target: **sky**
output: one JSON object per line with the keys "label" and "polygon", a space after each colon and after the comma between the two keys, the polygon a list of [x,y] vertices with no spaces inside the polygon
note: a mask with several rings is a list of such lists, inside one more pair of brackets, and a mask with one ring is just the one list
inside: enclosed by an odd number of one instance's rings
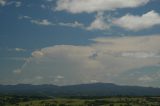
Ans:
{"label": "sky", "polygon": [[67,85],[90,83],[96,83],[100,82],[105,83],[113,83],[121,85],[132,85],[143,86],[160,87],[160,30],[160,0],[0,0],[0,84],[44,84]]}

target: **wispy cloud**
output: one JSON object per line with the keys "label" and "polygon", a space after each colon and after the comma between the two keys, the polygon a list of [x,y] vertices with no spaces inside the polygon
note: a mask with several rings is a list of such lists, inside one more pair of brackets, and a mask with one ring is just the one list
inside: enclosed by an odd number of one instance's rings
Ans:
{"label": "wispy cloud", "polygon": [[15,5],[15,7],[21,7],[22,6],[22,2],[18,1],[10,1],[6,3],[8,4],[6,5]]}
{"label": "wispy cloud", "polygon": [[35,19],[29,16],[19,16],[18,19],[24,19],[28,20],[32,23],[37,25],[46,26],[52,26],[56,25],[47,19]]}
{"label": "wispy cloud", "polygon": [[24,48],[9,48],[6,50],[11,51],[19,52],[23,52],[28,51]]}
{"label": "wispy cloud", "polygon": [[96,16],[96,19],[88,26],[78,21],[68,22],[55,22],[57,23],[52,22],[47,19],[35,19],[29,16],[19,16],[18,19],[25,19],[30,21],[31,23],[42,26],[55,26],[53,27],[58,26],[65,27],[78,28],[83,29],[88,31],[97,30],[108,30],[110,27],[110,25],[106,23],[105,18],[103,15],[104,14],[100,12],[100,14],[99,12]]}
{"label": "wispy cloud", "polygon": [[18,19],[32,19],[32,17],[28,16],[24,15],[26,16],[19,16]]}
{"label": "wispy cloud", "polygon": [[15,48],[15,51],[19,52],[23,52],[27,50],[23,48]]}
{"label": "wispy cloud", "polygon": [[33,19],[29,21],[32,23],[38,25],[47,26],[49,26],[56,25],[46,19],[39,20],[35,20]]}
{"label": "wispy cloud", "polygon": [[81,23],[77,21],[76,21],[72,23],[65,23],[61,22],[57,24],[60,26],[71,27],[75,28],[79,27],[77,28],[84,28],[84,24]]}
{"label": "wispy cloud", "polygon": [[4,6],[15,5],[15,7],[20,7],[22,4],[22,2],[18,1],[12,1],[4,0],[0,0],[0,6]]}

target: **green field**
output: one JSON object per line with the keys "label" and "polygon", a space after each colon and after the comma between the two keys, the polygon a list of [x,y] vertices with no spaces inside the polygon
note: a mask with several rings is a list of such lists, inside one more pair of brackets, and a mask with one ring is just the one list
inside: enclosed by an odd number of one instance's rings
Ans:
{"label": "green field", "polygon": [[78,98],[52,98],[36,97],[32,97],[14,96],[0,96],[0,106],[160,106],[160,97],[120,97],[122,96],[117,97],[113,97],[95,98],[82,98],[84,97]]}

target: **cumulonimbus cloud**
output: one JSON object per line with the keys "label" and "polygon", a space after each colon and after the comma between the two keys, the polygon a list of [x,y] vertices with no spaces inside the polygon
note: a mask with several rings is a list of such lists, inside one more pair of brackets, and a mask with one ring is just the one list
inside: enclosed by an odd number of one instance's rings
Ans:
{"label": "cumulonimbus cloud", "polygon": [[[95,42],[89,45],[84,46],[68,45],[59,45],[43,48],[41,50],[37,50],[33,51],[32,55],[22,67],[20,75],[22,79],[18,81],[24,81],[25,83],[54,83],[55,79],[59,75],[63,76],[64,78],[55,83],[58,84],[72,84],[87,83],[95,81],[104,82],[114,82],[115,77],[120,79],[122,78],[117,76],[129,70],[148,66],[152,66],[156,65],[160,63],[160,57],[157,57],[160,53],[159,45],[160,37],[159,35],[151,35],[149,36],[140,36],[122,37],[108,38],[110,37],[104,38],[96,38],[91,40]],[[42,76],[43,78],[40,82],[36,82],[35,76]],[[126,53],[134,54],[132,55],[123,56]],[[27,78],[31,78],[28,81]],[[149,54],[152,53],[152,55]]]}

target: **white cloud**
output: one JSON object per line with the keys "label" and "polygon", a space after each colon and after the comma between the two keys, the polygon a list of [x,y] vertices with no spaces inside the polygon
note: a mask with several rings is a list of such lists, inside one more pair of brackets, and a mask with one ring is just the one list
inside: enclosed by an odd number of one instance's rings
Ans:
{"label": "white cloud", "polygon": [[[157,53],[159,50],[160,52],[159,46],[158,48],[159,43],[158,41],[160,40],[160,36],[158,35],[150,35],[146,36],[134,36],[118,37],[112,37],[114,38],[110,37],[106,38],[100,37],[92,40],[98,43],[94,44],[96,47],[101,45],[102,47],[99,49],[103,49],[107,51],[119,52],[123,53],[121,52],[140,52]],[[107,45],[107,47],[104,46]]]}
{"label": "white cloud", "polygon": [[104,30],[109,29],[110,26],[105,22],[105,16],[104,18],[103,13],[99,12],[97,15],[95,20],[91,23],[89,27],[85,28],[88,30]]}
{"label": "white cloud", "polygon": [[106,18],[102,15],[104,14],[98,13],[95,20],[88,26],[85,26],[84,24],[77,21],[76,21],[72,23],[67,23],[61,22],[57,24],[57,25],[65,27],[79,28],[84,29],[89,31],[94,30],[106,30],[110,28],[110,25],[108,24],[106,24],[105,19]]}
{"label": "white cloud", "polygon": [[42,4],[40,7],[44,9],[46,8],[46,5]]}
{"label": "white cloud", "polygon": [[41,76],[36,76],[35,79],[38,80],[42,80],[44,78]]}
{"label": "white cloud", "polygon": [[21,52],[25,52],[27,50],[23,48],[11,48],[6,50],[11,51]]}
{"label": "white cloud", "polygon": [[54,25],[54,24],[46,19],[40,20],[36,20],[32,19],[31,21],[30,19],[31,23],[44,26],[49,26]]}
{"label": "white cloud", "polygon": [[159,78],[160,72],[160,65],[152,65],[154,66],[149,66],[145,67],[137,68],[132,69],[120,74],[121,75],[116,78],[113,80],[117,80],[115,82],[121,83],[123,84],[134,85],[143,86],[141,85],[149,87],[150,86],[155,87],[159,87],[159,83],[160,77]]}
{"label": "white cloud", "polygon": [[85,29],[85,28],[84,24],[81,23],[77,21],[75,21],[72,23],[73,22],[67,23],[64,22],[54,23],[50,21],[47,20],[49,19],[35,19],[29,16],[19,16],[18,19],[25,19],[30,21],[31,23],[44,26],[59,26],[66,27],[79,28]]}
{"label": "white cloud", "polygon": [[126,29],[136,31],[144,29],[150,28],[156,25],[160,25],[160,14],[158,14],[158,13],[154,11],[151,11],[147,13],[142,15],[143,16],[136,16],[128,14],[120,18],[113,20],[113,23],[116,25]]}
{"label": "white cloud", "polygon": [[6,0],[0,0],[0,6],[5,6],[6,4]]}
{"label": "white cloud", "polygon": [[35,19],[29,16],[19,16],[18,19],[24,19],[28,20],[32,23],[37,25],[46,26],[54,26],[55,24],[51,22],[47,19]]}
{"label": "white cloud", "polygon": [[86,26],[82,23],[78,21],[70,22],[61,22],[55,23],[51,22],[46,19],[35,19],[29,16],[19,16],[18,19],[25,19],[30,21],[31,23],[44,26],[55,26],[68,27],[75,28],[79,28],[90,31],[93,30],[105,30],[110,28],[110,26],[108,23],[107,25],[105,19],[106,17],[102,14],[104,13],[100,12],[96,15],[96,19],[88,26]]}
{"label": "white cloud", "polygon": [[127,57],[141,58],[151,58],[155,57],[156,58],[160,58],[160,54],[159,53],[145,52],[126,52],[122,53],[122,56]]}
{"label": "white cloud", "polygon": [[18,7],[20,7],[22,4],[22,2],[17,1],[16,3],[15,1],[15,6]]}
{"label": "white cloud", "polygon": [[96,80],[91,80],[90,83],[98,83],[98,81]]}
{"label": "white cloud", "polygon": [[[22,79],[25,78],[32,78],[37,75],[38,72],[39,76],[45,77],[45,81],[41,81],[44,83],[61,84],[74,84],[90,82],[94,80],[94,81],[105,82],[111,82],[118,83],[113,78],[117,78],[121,79],[122,78],[117,76],[129,70],[148,66],[152,66],[156,65],[160,63],[160,59],[159,58],[155,58],[154,55],[148,55],[144,57],[146,58],[142,58],[142,56],[148,54],[146,53],[151,53],[156,54],[160,53],[159,44],[160,46],[159,40],[160,42],[160,35],[149,35],[147,36],[136,36],[122,37],[108,38],[110,37],[105,38],[101,38],[91,39],[96,42],[87,46],[65,45],[59,45],[43,48],[41,50],[37,50],[32,53],[32,55],[26,63],[22,66],[21,70],[23,70],[21,74]],[[136,55],[136,57],[130,55],[126,56],[122,55],[124,53],[128,53],[126,52],[133,53],[144,53],[139,56]],[[51,75],[59,75],[59,77],[54,77],[57,78],[52,80],[47,76]],[[61,79],[65,76],[65,80],[58,80],[56,79]],[[130,80],[128,80],[128,83],[131,83]],[[126,82],[127,78],[126,80],[123,82]],[[37,83],[41,83],[42,82],[38,82]],[[36,82],[35,80],[34,83],[36,83]]]}
{"label": "white cloud", "polygon": [[19,74],[23,71],[21,69],[17,69],[12,71],[14,72],[12,73]]}
{"label": "white cloud", "polygon": [[[42,4],[39,6],[43,9],[50,9],[48,10],[52,9],[49,4]],[[48,0],[47,2],[49,2]],[[51,2],[51,1],[50,0],[50,2]]]}
{"label": "white cloud", "polygon": [[57,3],[57,8],[56,6],[55,10],[60,11],[64,10],[72,13],[80,13],[85,12],[89,13],[96,12],[105,11],[109,11],[114,10],[120,8],[131,8],[140,6],[144,5],[150,1],[151,0],[127,0],[129,1],[123,0],[58,0]]}
{"label": "white cloud", "polygon": [[57,75],[56,78],[59,79],[63,79],[64,77],[65,76]]}
{"label": "white cloud", "polygon": [[40,51],[34,51],[32,54],[33,57],[38,57],[36,58],[44,56],[44,53]]}
{"label": "white cloud", "polygon": [[73,22],[75,23],[65,23],[61,22],[60,21],[59,26],[63,26],[76,28],[78,27],[79,28],[84,28],[84,25],[81,23],[77,21]]}
{"label": "white cloud", "polygon": [[0,6],[7,6],[14,5],[16,7],[20,7],[22,4],[22,2],[18,1],[10,1],[4,0],[0,0]]}
{"label": "white cloud", "polygon": [[8,5],[14,5],[16,7],[21,7],[22,6],[22,2],[18,1],[8,1],[6,5],[10,6]]}
{"label": "white cloud", "polygon": [[153,80],[154,79],[150,77],[145,75],[146,76],[142,76],[138,78],[139,81],[146,82],[152,82]]}
{"label": "white cloud", "polygon": [[51,2],[54,0],[47,0],[45,1]]}
{"label": "white cloud", "polygon": [[23,48],[15,48],[15,51],[19,52],[23,52],[27,50]]}
{"label": "white cloud", "polygon": [[18,19],[32,19],[32,17],[28,16],[19,16]]}
{"label": "white cloud", "polygon": [[54,83],[58,85],[60,84],[58,83],[63,83],[64,76],[58,75],[54,77]]}

